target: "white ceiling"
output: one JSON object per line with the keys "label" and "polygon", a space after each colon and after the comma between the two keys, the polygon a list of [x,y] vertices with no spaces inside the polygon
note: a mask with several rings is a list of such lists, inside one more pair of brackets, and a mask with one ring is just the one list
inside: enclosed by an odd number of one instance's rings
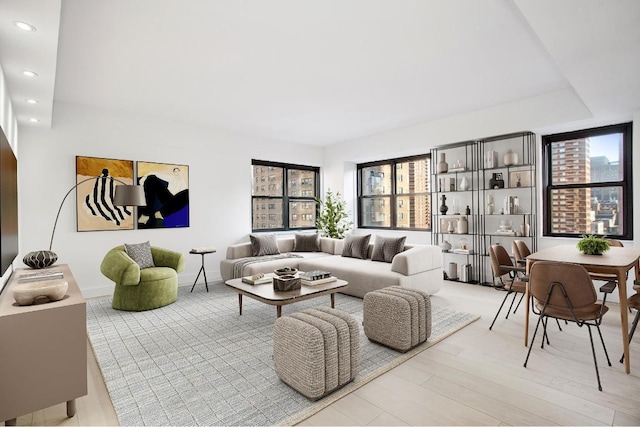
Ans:
{"label": "white ceiling", "polygon": [[[51,126],[53,100],[215,126],[280,140],[325,145],[572,88],[594,117],[631,118],[631,112],[640,108],[640,0],[277,0],[1,0],[0,9],[0,59],[21,126]],[[39,29],[36,33],[24,33],[12,26],[15,20],[27,21]],[[18,71],[31,68],[40,74],[35,80],[22,77]],[[41,101],[35,106],[23,102],[32,96]],[[39,124],[28,123],[29,117],[39,117]]]}

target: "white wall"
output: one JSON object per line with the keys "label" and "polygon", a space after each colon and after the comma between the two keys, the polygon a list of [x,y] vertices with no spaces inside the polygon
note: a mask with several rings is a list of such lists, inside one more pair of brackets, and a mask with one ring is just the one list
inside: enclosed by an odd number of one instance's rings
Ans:
{"label": "white wall", "polygon": [[60,215],[53,247],[61,263],[69,264],[85,297],[112,294],[113,284],[100,273],[99,267],[105,253],[116,245],[146,241],[182,252],[186,255],[187,267],[180,277],[180,284],[192,283],[200,267],[201,256],[187,254],[192,247],[215,246],[218,253],[205,256],[208,280],[219,279],[219,261],[224,258],[226,246],[245,240],[251,231],[251,158],[317,166],[322,166],[322,149],[318,147],[276,142],[217,129],[153,118],[127,115],[61,103],[55,103],[53,126],[51,130],[21,129],[20,154],[20,213],[21,257],[29,251],[47,249],[56,212],[64,195],[75,183],[75,155],[144,161],[185,164],[189,166],[190,196],[190,228],[88,232],[76,232],[75,196],[69,196]]}

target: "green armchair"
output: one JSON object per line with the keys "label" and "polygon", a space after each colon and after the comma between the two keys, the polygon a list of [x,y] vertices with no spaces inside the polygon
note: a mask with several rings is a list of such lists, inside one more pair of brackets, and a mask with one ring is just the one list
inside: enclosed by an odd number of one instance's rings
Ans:
{"label": "green armchair", "polygon": [[155,267],[140,269],[139,265],[128,256],[123,244],[110,250],[105,256],[100,267],[101,272],[108,278],[116,283],[112,303],[114,309],[130,311],[141,311],[153,309],[169,305],[177,300],[178,277],[177,273],[181,272],[185,266],[185,258],[181,253],[157,247],[150,247]]}

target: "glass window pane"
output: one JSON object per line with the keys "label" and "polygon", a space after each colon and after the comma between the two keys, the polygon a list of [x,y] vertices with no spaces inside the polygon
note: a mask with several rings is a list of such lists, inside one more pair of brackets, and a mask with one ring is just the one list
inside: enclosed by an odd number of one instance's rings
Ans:
{"label": "glass window pane", "polygon": [[392,190],[391,185],[391,164],[386,164],[363,168],[361,177],[362,183],[362,195],[372,195],[391,194]]}
{"label": "glass window pane", "polygon": [[254,165],[252,169],[253,174],[252,179],[252,196],[283,196],[283,168],[278,167]]}
{"label": "glass window pane", "polygon": [[316,221],[316,202],[301,201],[289,202],[289,228],[310,228],[315,227]]}
{"label": "glass window pane", "polygon": [[428,193],[430,190],[429,182],[430,168],[430,164],[429,160],[426,156],[425,158],[413,160],[396,164],[396,194],[421,193]]}
{"label": "glass window pane", "polygon": [[283,228],[283,199],[268,199],[252,199],[253,219],[252,228],[255,229]]}
{"label": "glass window pane", "polygon": [[622,235],[621,225],[623,221],[622,215],[623,209],[622,187],[604,187],[602,188],[572,189],[556,189],[551,191],[551,233],[599,234],[604,234],[608,236]]}
{"label": "glass window pane", "polygon": [[553,185],[584,183],[616,182],[623,180],[623,133],[614,133],[607,135],[561,141],[551,143],[551,166],[552,174],[551,179]]}
{"label": "glass window pane", "polygon": [[416,196],[398,196],[396,204],[396,226],[399,228],[416,228],[427,229],[431,227],[431,214],[430,197],[427,195],[418,195]]}
{"label": "glass window pane", "polygon": [[315,188],[315,171],[290,169],[288,172],[288,193],[289,197],[314,197],[316,193]]}
{"label": "glass window pane", "polygon": [[388,197],[377,197],[371,198],[361,199],[361,212],[362,226],[390,227],[391,219],[390,211],[391,213],[390,198]]}

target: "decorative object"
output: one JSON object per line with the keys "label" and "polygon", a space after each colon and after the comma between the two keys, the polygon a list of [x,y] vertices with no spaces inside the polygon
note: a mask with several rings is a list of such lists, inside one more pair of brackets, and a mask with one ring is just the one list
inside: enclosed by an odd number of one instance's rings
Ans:
{"label": "decorative object", "polygon": [[465,175],[461,180],[459,187],[461,191],[466,191],[470,189],[470,186],[469,181]]}
{"label": "decorative object", "polygon": [[316,219],[316,226],[321,236],[339,239],[343,239],[345,235],[353,226],[353,222],[348,220],[350,214],[346,209],[346,201],[341,198],[340,192],[334,193],[328,188],[324,201],[320,199],[316,199],[319,209],[319,213]]}
{"label": "decorative object", "polygon": [[447,231],[449,233],[453,233],[456,229],[454,225],[455,220],[450,220],[449,222],[448,220],[448,224]]}
{"label": "decorative object", "polygon": [[460,217],[457,222],[457,234],[467,234],[468,232],[468,221],[466,217],[467,216],[460,216]]}
{"label": "decorative object", "polygon": [[[99,212],[102,223],[110,223],[100,230],[133,229],[133,222],[131,218],[127,226],[126,215],[131,216],[131,212],[126,209],[127,206],[143,206],[145,202],[142,187],[132,184],[132,162],[116,160],[81,157],[76,157],[77,178],[81,179],[67,191],[60,204],[54,223],[48,250],[33,251],[26,254],[22,261],[28,266],[35,269],[45,268],[54,264],[58,258],[57,254],[51,250],[59,217],[64,203],[69,195],[74,189],[78,188],[79,195],[77,204],[78,210],[78,231],[87,231],[91,228],[84,229],[91,221],[83,222],[86,213],[82,207]],[[131,175],[129,184],[111,176],[110,170],[106,167],[102,169],[98,176],[86,177],[85,173],[90,173],[102,166],[110,166],[117,171],[116,175],[123,175],[129,168],[127,163],[131,163]],[[97,199],[93,196],[94,192],[104,192],[104,197]],[[94,181],[93,185],[87,186],[88,181]],[[123,184],[117,186],[114,181]],[[114,225],[116,220],[119,225]],[[81,228],[81,223],[85,224]]]}
{"label": "decorative object", "polygon": [[583,235],[581,240],[577,244],[578,249],[585,254],[590,255],[601,255],[605,252],[609,250],[610,246],[609,242],[603,237],[598,237],[594,235]]}
{"label": "decorative object", "polygon": [[273,278],[273,290],[279,292],[284,292],[288,291],[297,290],[301,288],[301,278],[293,275],[279,275]]}
{"label": "decorative object", "polygon": [[143,186],[146,200],[146,206],[138,209],[138,229],[189,227],[189,166],[185,165],[147,162],[137,162],[137,175],[138,183]]}
{"label": "decorative object", "polygon": [[452,214],[454,215],[458,215],[460,214],[459,203],[457,198],[453,198],[452,209]]}
{"label": "decorative object", "polygon": [[504,183],[503,174],[501,173],[493,173],[491,178],[489,182],[489,188],[491,189],[504,188]]}
{"label": "decorative object", "polygon": [[452,247],[452,246],[447,240],[443,240],[443,241],[440,245],[442,252],[448,252]]}
{"label": "decorative object", "polygon": [[471,278],[472,267],[471,264],[462,264],[460,270],[460,279],[461,281],[466,283],[470,282]]}
{"label": "decorative object", "polygon": [[509,174],[509,188],[528,187],[532,187],[532,171],[528,170],[521,170],[519,171],[511,171]]}
{"label": "decorative object", "polygon": [[454,177],[450,177],[449,180],[449,191],[453,191],[452,192],[456,191],[456,178]]}
{"label": "decorative object", "polygon": [[523,221],[520,225],[520,235],[524,237],[528,237],[530,233],[530,226],[527,221],[527,215],[523,215]]}
{"label": "decorative object", "polygon": [[448,172],[460,172],[465,171],[465,162],[462,160],[458,160],[452,164],[451,168],[449,168]]}
{"label": "decorative object", "polygon": [[467,250],[468,248],[468,242],[466,238],[461,238],[460,241],[460,249],[463,250]]}
{"label": "decorative object", "polygon": [[485,153],[484,164],[485,169],[489,169],[498,167],[498,154],[496,151],[490,150]]}
{"label": "decorative object", "polygon": [[37,300],[49,301],[49,302],[62,300],[67,292],[68,286],[68,282],[63,279],[57,279],[53,280],[48,280],[19,284],[13,287],[13,295],[16,302],[22,306],[34,304]]}
{"label": "decorative object", "polygon": [[445,153],[443,152],[439,154],[439,162],[437,165],[437,173],[439,174],[448,172],[448,163],[446,162]]}
{"label": "decorative object", "polygon": [[294,275],[298,273],[298,269],[291,267],[284,267],[274,270],[274,273],[278,276]]}
{"label": "decorative object", "polygon": [[450,262],[448,266],[448,277],[450,280],[454,280],[457,279],[457,267],[458,269],[457,263],[453,262]]}
{"label": "decorative object", "polygon": [[467,205],[465,211],[465,215],[467,215],[467,216],[471,214],[471,210],[469,206],[470,205]]}
{"label": "decorative object", "polygon": [[503,159],[505,167],[506,166],[513,166],[518,164],[518,154],[512,150],[510,148],[505,154]]}
{"label": "decorative object", "polygon": [[446,204],[446,197],[443,193],[443,195],[441,195],[441,201],[442,203],[439,209],[441,214],[444,215],[446,214],[449,208],[448,207]]}
{"label": "decorative object", "polygon": [[[435,301],[432,306],[432,334],[427,342],[404,354],[371,342],[362,333],[360,344],[360,373],[353,382],[315,403],[295,391],[279,380],[272,364],[274,318],[273,307],[256,303],[249,313],[236,321],[221,322],[220,319],[237,319],[237,294],[223,286],[213,286],[208,299],[197,293],[189,293],[188,286],[181,286],[176,304],[161,312],[143,312],[125,316],[110,308],[110,298],[91,299],[86,306],[87,331],[120,425],[295,425],[331,403],[345,396],[396,366],[437,343],[476,320],[479,316],[443,307]],[[363,320],[363,299],[336,293],[336,306],[355,317],[360,326]],[[287,307],[286,314],[328,304],[312,298]],[[229,400],[229,393],[220,392],[234,388],[251,397],[251,402],[240,403]],[[145,392],[141,394],[139,381],[123,381],[123,378],[144,378]],[[178,324],[190,332],[177,336],[175,331]],[[148,375],[148,366],[153,369],[154,375]],[[274,395],[281,404],[274,404]],[[186,400],[194,403],[186,406]],[[161,360],[172,363],[157,363]]]}

